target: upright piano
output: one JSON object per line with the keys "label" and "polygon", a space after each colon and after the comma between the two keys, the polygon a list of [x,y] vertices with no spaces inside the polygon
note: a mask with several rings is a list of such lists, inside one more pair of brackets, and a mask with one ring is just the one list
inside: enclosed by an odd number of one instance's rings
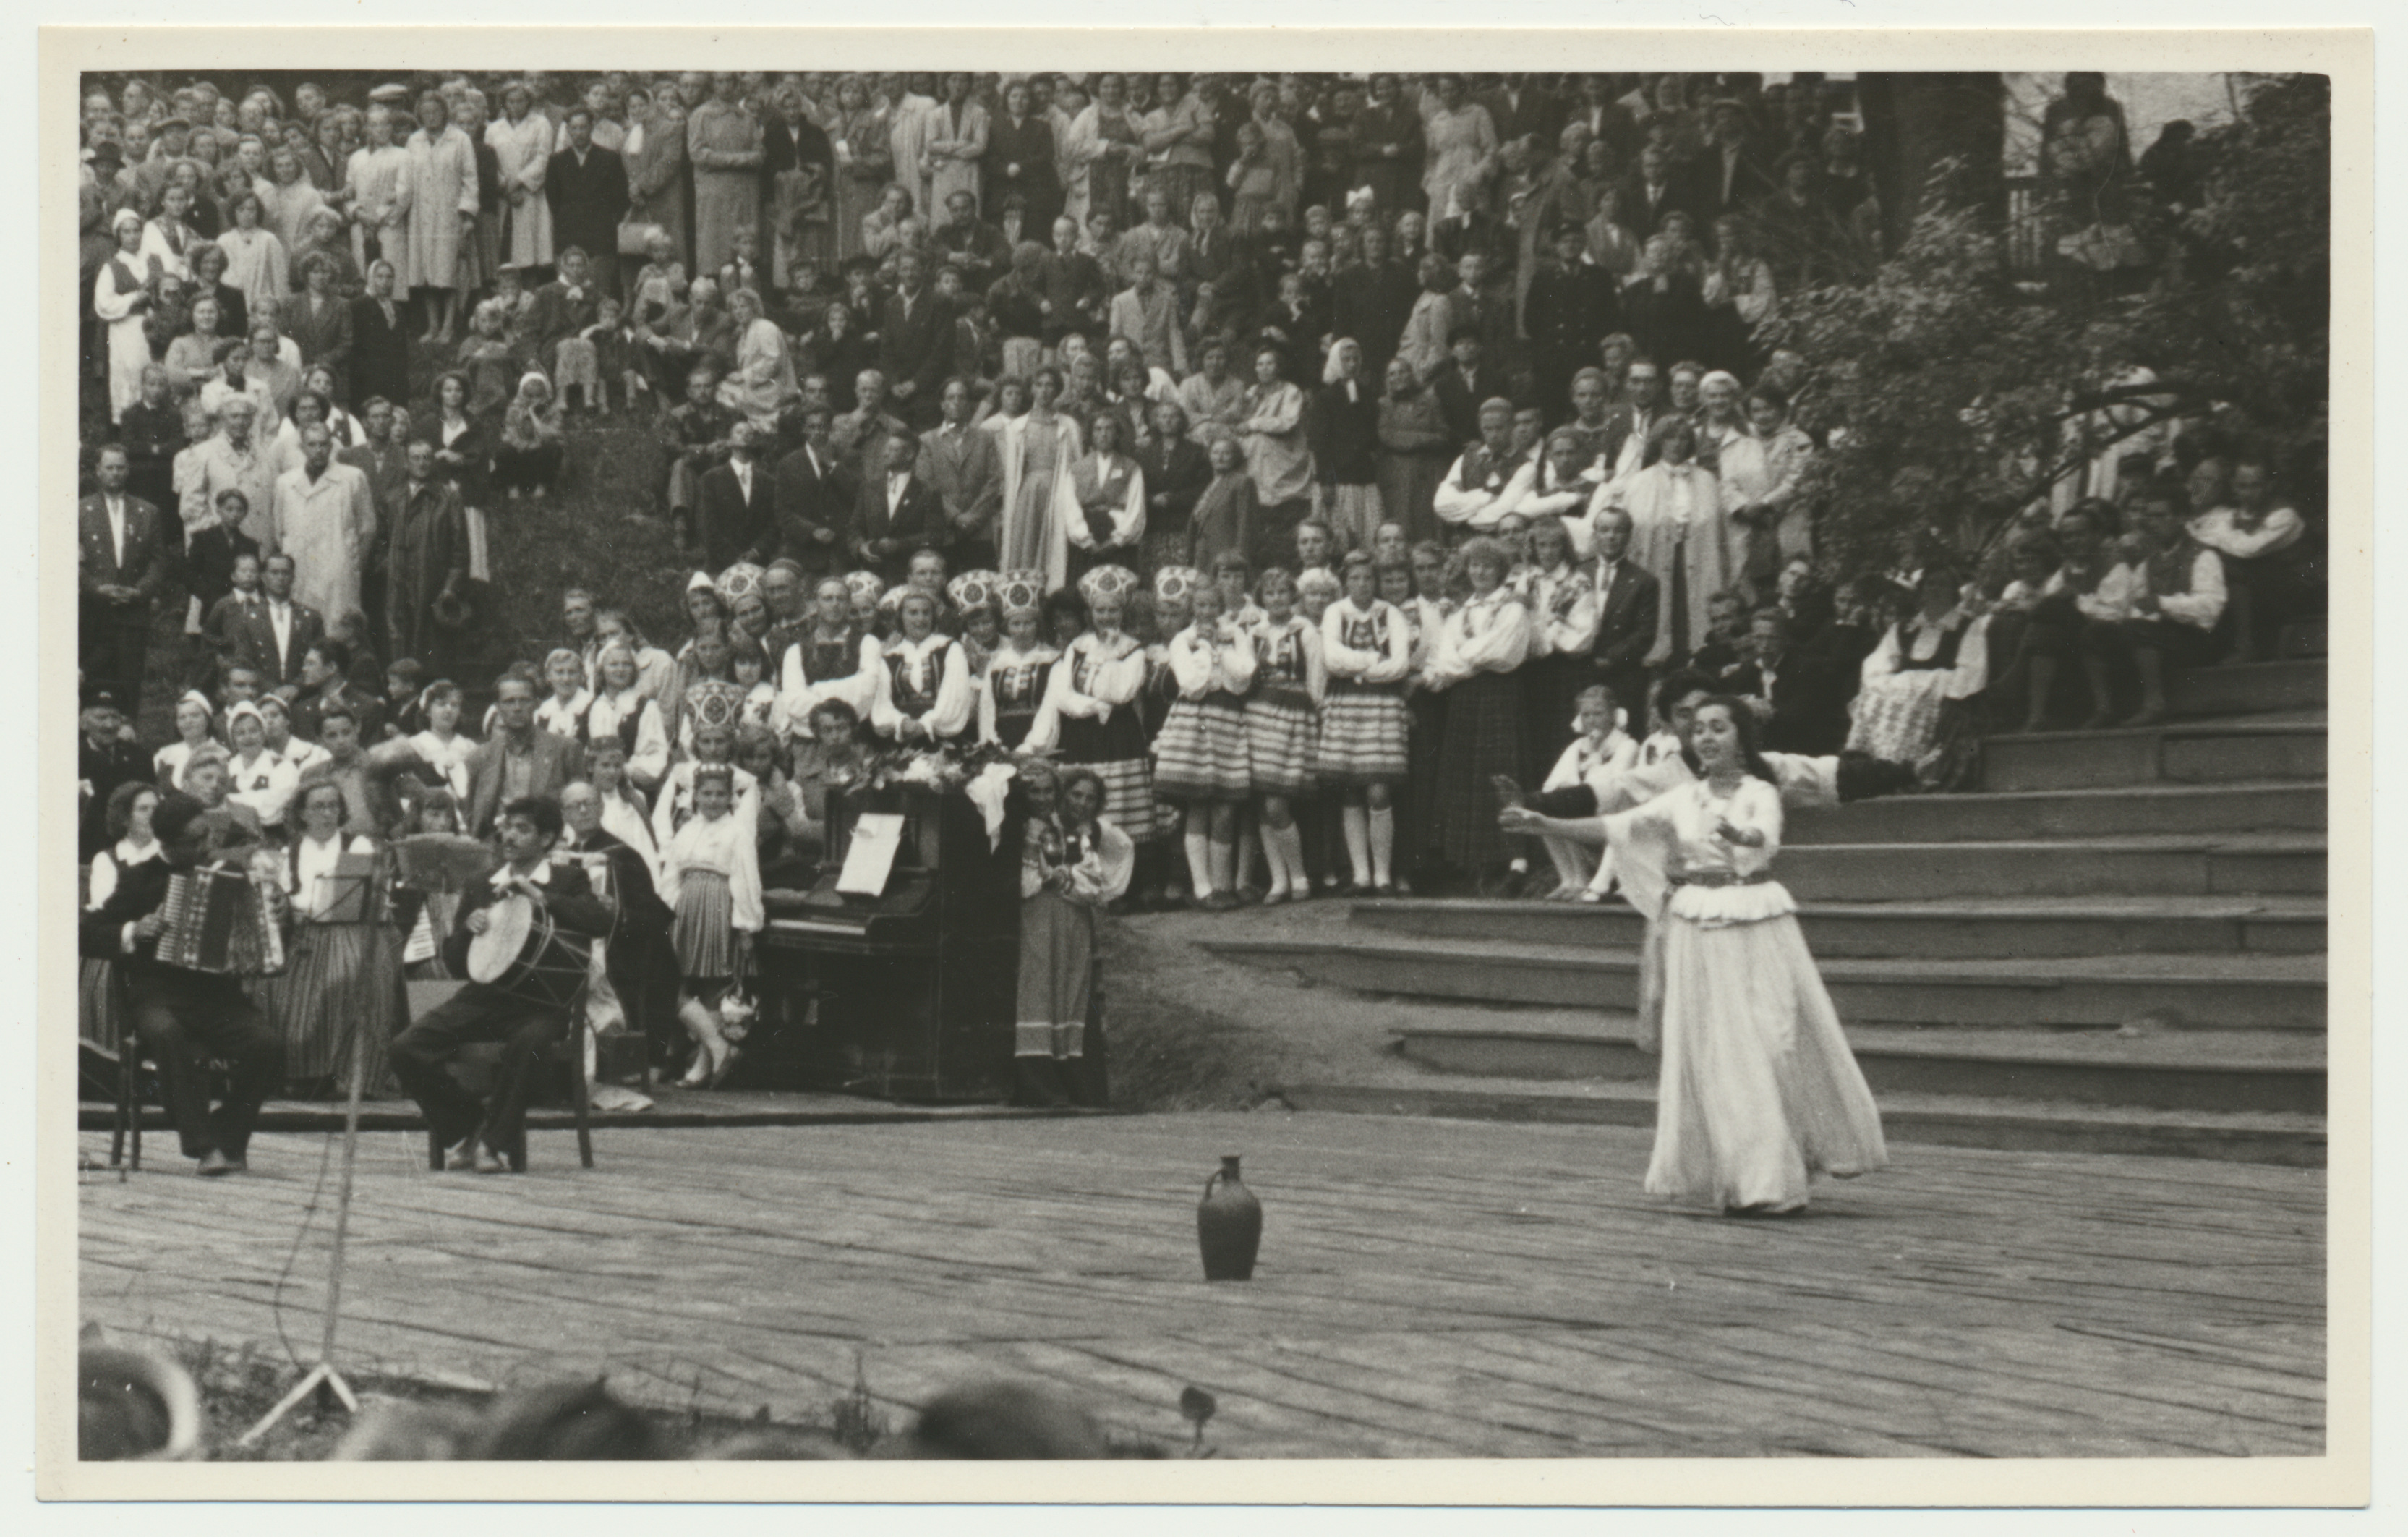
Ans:
{"label": "upright piano", "polygon": [[[1008,816],[998,843],[991,849],[982,815],[963,793],[916,786],[830,792],[827,855],[810,891],[766,891],[767,921],[761,943],[764,1001],[782,1011],[781,1077],[803,1086],[917,1101],[1001,1101],[1010,1099],[1019,941],[1020,818]],[[899,848],[882,891],[873,898],[837,891],[859,816],[866,812],[897,812],[904,818]]]}

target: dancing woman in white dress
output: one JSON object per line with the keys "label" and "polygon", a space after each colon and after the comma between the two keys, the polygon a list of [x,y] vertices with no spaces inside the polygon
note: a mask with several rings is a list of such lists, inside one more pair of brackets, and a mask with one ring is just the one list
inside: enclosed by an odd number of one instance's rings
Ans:
{"label": "dancing woman in white dress", "polygon": [[1734,1215],[1801,1212],[1814,1174],[1850,1176],[1884,1167],[1887,1159],[1876,1108],[1797,923],[1794,898],[1769,874],[1783,828],[1782,797],[1773,770],[1756,747],[1754,716],[1741,702],[1720,695],[1697,705],[1691,737],[1701,777],[1601,821],[1633,906],[1651,915],[1641,987],[1641,1043],[1661,1048],[1656,1142],[1643,1188],[1654,1196],[1716,1203]]}

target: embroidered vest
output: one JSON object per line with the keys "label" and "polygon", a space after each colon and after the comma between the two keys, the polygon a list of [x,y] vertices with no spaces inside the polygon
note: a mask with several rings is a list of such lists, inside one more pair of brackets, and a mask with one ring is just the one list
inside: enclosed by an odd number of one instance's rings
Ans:
{"label": "embroidered vest", "polygon": [[945,656],[953,642],[940,636],[937,642],[915,660],[906,655],[896,656],[902,665],[892,668],[894,699],[897,708],[913,716],[924,715],[934,709],[943,676]]}
{"label": "embroidered vest", "polygon": [[1941,641],[1930,657],[1918,659],[1913,654],[1913,642],[1904,627],[1899,628],[1900,670],[1952,670],[1956,664],[1956,655],[1971,623],[1947,625],[1942,631]]}

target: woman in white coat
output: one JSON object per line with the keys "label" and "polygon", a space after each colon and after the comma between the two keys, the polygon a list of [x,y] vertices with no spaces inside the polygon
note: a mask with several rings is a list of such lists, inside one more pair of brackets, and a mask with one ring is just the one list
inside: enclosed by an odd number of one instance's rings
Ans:
{"label": "woman in white coat", "polygon": [[365,119],[366,144],[349,156],[346,182],[351,195],[350,212],[353,258],[363,275],[379,257],[394,263],[397,272],[405,266],[409,241],[408,226],[414,190],[411,155],[406,147],[394,143],[392,114],[379,106],[370,109]]}
{"label": "woman in white coat", "polygon": [[486,127],[486,142],[495,150],[507,209],[507,232],[504,244],[504,261],[523,267],[547,267],[553,262],[552,219],[544,190],[549,160],[554,149],[552,120],[533,110],[533,94],[525,82],[512,81],[503,92],[504,115]]}
{"label": "woman in white coat", "polygon": [[409,165],[408,238],[396,262],[399,285],[406,291],[423,290],[427,297],[428,329],[421,340],[448,341],[454,333],[462,242],[470,237],[478,212],[479,184],[475,149],[464,132],[450,123],[444,97],[428,91],[419,101],[420,127],[410,135],[406,151]]}

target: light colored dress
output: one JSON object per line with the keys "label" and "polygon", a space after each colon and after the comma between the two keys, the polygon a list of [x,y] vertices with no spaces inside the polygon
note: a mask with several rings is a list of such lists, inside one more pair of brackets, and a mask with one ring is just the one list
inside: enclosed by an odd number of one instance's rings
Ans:
{"label": "light colored dress", "polygon": [[370,262],[380,255],[395,265],[397,279],[405,266],[409,239],[409,218],[415,190],[410,151],[405,146],[388,145],[381,149],[363,148],[353,151],[348,163],[347,180],[353,194],[351,240],[352,256],[364,275]]}
{"label": "light colored dress", "polygon": [[[1855,1175],[1883,1167],[1888,1161],[1876,1107],[1796,921],[1794,898],[1768,875],[1784,826],[1781,791],[1751,776],[1725,801],[1706,781],[1684,783],[1638,808],[1602,819],[1611,848],[1646,851],[1621,865],[1625,888],[1634,906],[1653,915],[1641,975],[1641,1034],[1659,1036],[1662,1054],[1655,1145],[1643,1188],[1651,1195],[1738,1207],[1793,1210],[1804,1207],[1814,1174]],[[1762,846],[1743,847],[1714,836],[1725,820],[1764,835]]]}
{"label": "light colored dress", "polygon": [[248,316],[272,318],[278,306],[289,294],[288,247],[269,229],[264,226],[246,231],[236,225],[222,231],[217,242],[226,254],[228,266],[221,280],[242,294]]}
{"label": "light colored dress", "polygon": [[[689,156],[693,161],[695,272],[715,273],[729,261],[735,231],[757,228],[760,213],[760,169],[764,150],[761,123],[744,109],[713,99],[695,108],[686,123]],[[740,165],[706,166],[702,161],[710,155],[740,157]]]}
{"label": "light colored dress", "polygon": [[141,398],[141,375],[152,359],[141,308],[136,302],[144,296],[148,264],[142,257],[118,254],[102,265],[94,283],[94,316],[107,327],[111,422],[121,421],[126,409]]}
{"label": "light colored dress", "polygon": [[1484,106],[1469,102],[1452,112],[1440,108],[1430,112],[1425,122],[1426,157],[1423,185],[1428,199],[1428,214],[1433,224],[1449,218],[1481,213],[1487,208],[1487,182],[1496,165],[1499,146],[1494,124]]}
{"label": "light colored dress", "polygon": [[761,317],[750,325],[738,344],[736,370],[718,387],[721,404],[746,416],[755,425],[774,430],[781,404],[797,396],[798,389],[792,358],[784,335],[774,322]]}
{"label": "light colored dress", "polygon": [[[539,112],[531,111],[515,124],[504,118],[490,122],[485,129],[485,141],[496,151],[507,230],[503,247],[504,262],[523,266],[549,266],[553,259],[552,216],[544,192],[549,159],[554,149],[552,122]],[[512,187],[525,188],[524,201],[509,201]],[[467,179],[473,195],[475,176],[472,159]]]}
{"label": "light colored dress", "polygon": [[1082,435],[1075,420],[1056,414],[1048,424],[1026,415],[1013,420],[1000,433],[1004,478],[1001,570],[1042,569],[1049,590],[1063,585],[1067,576],[1069,519],[1079,514],[1070,467],[1082,451]]}
{"label": "light colored dress", "polygon": [[479,184],[475,148],[463,130],[450,125],[431,143],[423,129],[410,134],[407,146],[410,204],[407,240],[396,262],[396,294],[417,287],[455,288],[461,264],[462,215],[478,212]]}

